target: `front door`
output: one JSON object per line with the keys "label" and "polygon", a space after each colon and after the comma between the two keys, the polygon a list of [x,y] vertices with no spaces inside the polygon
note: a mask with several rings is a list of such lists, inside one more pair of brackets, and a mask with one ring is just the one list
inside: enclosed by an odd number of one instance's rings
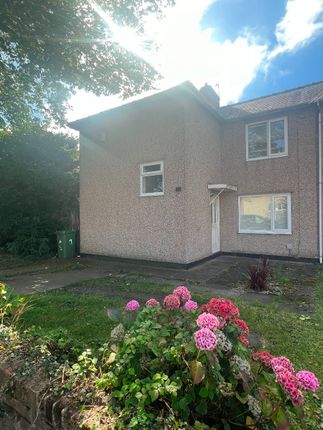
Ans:
{"label": "front door", "polygon": [[216,253],[220,251],[220,214],[219,201],[219,197],[216,197],[211,204],[211,211],[212,233],[212,253]]}

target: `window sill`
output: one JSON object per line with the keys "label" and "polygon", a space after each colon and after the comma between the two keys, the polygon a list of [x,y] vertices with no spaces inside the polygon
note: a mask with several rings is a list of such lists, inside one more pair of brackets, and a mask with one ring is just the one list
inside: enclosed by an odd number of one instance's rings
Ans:
{"label": "window sill", "polygon": [[153,197],[164,196],[164,192],[160,193],[152,193],[140,194],[140,197]]}
{"label": "window sill", "polygon": [[280,154],[267,156],[265,157],[249,158],[246,159],[246,161],[256,161],[263,160],[274,159],[278,158],[287,157],[288,155],[288,153],[282,153]]}
{"label": "window sill", "polygon": [[292,235],[292,232],[290,231],[285,231],[287,232],[281,231],[238,231],[238,234],[248,234],[265,235]]}

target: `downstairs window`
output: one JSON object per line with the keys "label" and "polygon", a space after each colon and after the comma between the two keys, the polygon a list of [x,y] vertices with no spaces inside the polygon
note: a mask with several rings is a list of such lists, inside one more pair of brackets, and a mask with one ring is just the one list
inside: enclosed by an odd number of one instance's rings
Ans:
{"label": "downstairs window", "polygon": [[163,162],[155,162],[153,163],[146,163],[140,165],[140,196],[156,196],[164,194],[164,167]]}
{"label": "downstairs window", "polygon": [[264,195],[242,196],[239,197],[239,233],[277,234],[291,234],[291,198],[290,194],[273,194],[271,195]]}

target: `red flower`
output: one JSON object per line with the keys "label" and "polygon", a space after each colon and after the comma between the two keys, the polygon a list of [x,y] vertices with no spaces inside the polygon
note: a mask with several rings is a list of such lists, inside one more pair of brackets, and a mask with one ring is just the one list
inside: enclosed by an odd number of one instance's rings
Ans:
{"label": "red flower", "polygon": [[252,357],[254,361],[259,362],[264,366],[270,368],[271,366],[271,362],[274,357],[273,355],[266,351],[258,351],[260,352],[255,352],[252,356]]}
{"label": "red flower", "polygon": [[246,346],[249,346],[250,344],[249,340],[247,336],[247,335],[244,334],[239,337],[240,342]]}
{"label": "red flower", "polygon": [[250,330],[249,329],[248,325],[246,324],[244,320],[240,319],[236,319],[236,320],[231,321],[231,323],[237,326],[242,336],[243,335],[248,335]]}
{"label": "red flower", "polygon": [[205,312],[206,311],[215,315],[223,318],[226,320],[231,320],[240,316],[239,309],[229,300],[222,298],[217,299],[213,298],[214,299],[211,299],[207,305],[203,305],[201,309]]}

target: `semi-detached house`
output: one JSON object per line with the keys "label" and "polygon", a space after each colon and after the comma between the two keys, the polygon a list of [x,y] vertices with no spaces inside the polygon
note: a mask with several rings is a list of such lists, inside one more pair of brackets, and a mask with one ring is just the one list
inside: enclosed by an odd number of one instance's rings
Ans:
{"label": "semi-detached house", "polygon": [[323,82],[317,83],[233,105],[219,107],[219,97],[210,86],[206,85],[198,91],[189,81],[180,85],[74,122],[69,125],[80,132],[80,232],[82,253],[180,264],[186,265],[223,253],[268,255],[322,260],[322,132]]}

